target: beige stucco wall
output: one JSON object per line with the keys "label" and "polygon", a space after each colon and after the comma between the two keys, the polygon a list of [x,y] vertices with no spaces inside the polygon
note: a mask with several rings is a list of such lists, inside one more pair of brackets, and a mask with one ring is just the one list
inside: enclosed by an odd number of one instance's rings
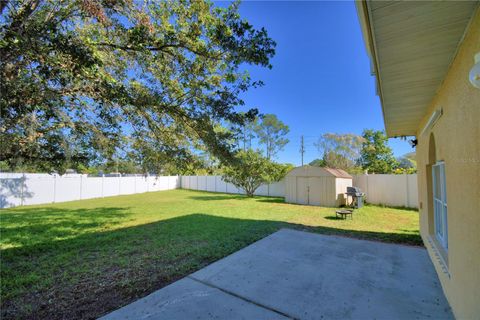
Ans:
{"label": "beige stucco wall", "polygon": [[[468,74],[473,64],[474,53],[480,52],[480,10],[477,10],[462,43],[443,83],[431,104],[428,112],[418,128],[417,137],[418,141],[417,150],[421,234],[437,271],[445,293],[457,319],[480,319],[480,90],[473,87],[468,81]],[[431,175],[429,165],[429,142],[431,133],[433,133],[436,149],[435,159],[445,161],[445,167],[447,191],[449,249],[447,253],[443,252],[445,259],[444,263],[438,256],[441,251],[435,251],[436,246],[432,239],[433,222],[428,210],[432,210],[429,205],[428,180],[427,175]],[[421,136],[421,132],[433,111],[443,107],[443,114],[432,128]]]}

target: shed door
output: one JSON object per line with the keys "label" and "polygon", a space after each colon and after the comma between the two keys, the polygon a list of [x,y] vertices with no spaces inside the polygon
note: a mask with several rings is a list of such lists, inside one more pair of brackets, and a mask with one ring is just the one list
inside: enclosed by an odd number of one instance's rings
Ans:
{"label": "shed door", "polygon": [[308,183],[308,178],[304,177],[297,177],[296,180],[296,202],[300,204],[309,204],[309,195],[308,188],[309,190]]}
{"label": "shed door", "polygon": [[322,195],[325,191],[324,183],[324,179],[316,177],[310,177],[309,180],[309,204],[313,205],[317,205],[317,206],[322,204]]}

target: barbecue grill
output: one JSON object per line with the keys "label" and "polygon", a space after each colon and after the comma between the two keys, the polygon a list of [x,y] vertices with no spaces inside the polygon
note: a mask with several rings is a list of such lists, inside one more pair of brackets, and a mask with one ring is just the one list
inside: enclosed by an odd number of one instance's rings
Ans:
{"label": "barbecue grill", "polygon": [[365,193],[361,192],[360,188],[356,187],[347,187],[347,193],[346,191],[347,201],[347,205],[348,203],[348,198],[351,197],[352,197],[352,203],[350,204],[352,207],[361,208],[363,205],[363,199],[365,195]]}

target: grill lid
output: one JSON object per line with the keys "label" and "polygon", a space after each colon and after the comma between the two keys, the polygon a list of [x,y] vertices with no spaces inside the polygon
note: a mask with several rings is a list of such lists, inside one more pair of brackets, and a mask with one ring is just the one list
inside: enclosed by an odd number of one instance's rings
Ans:
{"label": "grill lid", "polygon": [[364,193],[362,193],[360,188],[356,187],[347,187],[347,192],[345,192],[349,195],[354,196],[364,196]]}

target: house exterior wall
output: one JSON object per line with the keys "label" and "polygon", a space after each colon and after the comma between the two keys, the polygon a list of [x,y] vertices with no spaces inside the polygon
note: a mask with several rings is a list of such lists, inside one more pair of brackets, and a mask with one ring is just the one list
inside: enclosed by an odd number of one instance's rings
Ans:
{"label": "house exterior wall", "polygon": [[[468,80],[469,71],[473,65],[474,54],[480,51],[480,10],[477,10],[446,76],[429,107],[429,111],[418,127],[417,136],[418,142],[417,149],[418,181],[421,235],[427,248],[440,279],[442,286],[456,317],[460,319],[478,319],[480,312],[480,211],[479,205],[480,193],[480,90],[473,87]],[[448,253],[435,241],[431,189],[431,165],[436,161],[444,161],[445,167],[448,216]],[[443,114],[429,130],[422,132],[432,113],[439,108],[443,108]]]}

